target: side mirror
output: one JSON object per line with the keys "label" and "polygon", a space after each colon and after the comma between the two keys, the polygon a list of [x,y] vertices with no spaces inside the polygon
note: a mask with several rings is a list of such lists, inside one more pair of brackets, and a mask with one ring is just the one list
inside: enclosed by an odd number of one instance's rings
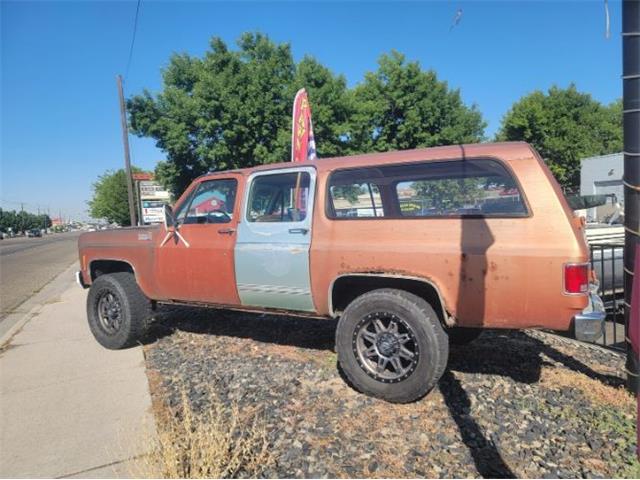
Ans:
{"label": "side mirror", "polygon": [[165,229],[169,230],[168,229],[173,227],[176,225],[176,221],[171,206],[165,204],[163,207],[163,217]]}

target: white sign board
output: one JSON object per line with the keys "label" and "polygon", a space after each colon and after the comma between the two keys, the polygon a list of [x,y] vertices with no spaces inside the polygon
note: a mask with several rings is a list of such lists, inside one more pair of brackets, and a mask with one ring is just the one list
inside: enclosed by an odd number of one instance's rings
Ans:
{"label": "white sign board", "polygon": [[152,181],[140,181],[139,186],[140,196],[141,200],[163,200],[168,201],[170,197],[168,191],[164,190],[164,188],[156,182]]}
{"label": "white sign board", "polygon": [[141,213],[143,223],[147,224],[150,223],[162,223],[164,219],[163,206],[165,202],[154,200],[142,200],[142,204]]}
{"label": "white sign board", "polygon": [[139,187],[141,219],[143,224],[158,223],[162,223],[164,220],[163,206],[169,203],[170,196],[168,191],[164,190],[164,188],[156,182],[152,181],[139,181]]}

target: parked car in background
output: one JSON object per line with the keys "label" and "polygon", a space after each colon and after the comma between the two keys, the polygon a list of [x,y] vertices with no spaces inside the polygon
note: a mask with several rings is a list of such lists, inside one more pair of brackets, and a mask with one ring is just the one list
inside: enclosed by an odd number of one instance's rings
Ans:
{"label": "parked car in background", "polygon": [[38,237],[42,237],[42,233],[40,229],[31,229],[26,232],[26,236],[31,238]]}
{"label": "parked car in background", "polygon": [[165,206],[165,224],[88,233],[79,236],[79,284],[90,289],[87,300],[88,323],[98,343],[113,350],[134,345],[142,338],[156,304],[185,304],[338,319],[336,337],[337,358],[348,380],[360,391],[394,402],[411,402],[430,392],[444,372],[448,360],[449,344],[471,342],[486,328],[543,328],[571,332],[580,340],[593,340],[602,335],[605,308],[593,289],[583,221],[574,216],[560,188],[542,159],[528,144],[518,142],[453,146],[280,164],[208,174],[196,179],[179,199],[174,210]]}

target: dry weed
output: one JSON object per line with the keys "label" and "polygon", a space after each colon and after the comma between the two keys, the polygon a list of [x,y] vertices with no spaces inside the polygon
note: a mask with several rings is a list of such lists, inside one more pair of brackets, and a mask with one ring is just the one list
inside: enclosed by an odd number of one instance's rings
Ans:
{"label": "dry weed", "polygon": [[160,411],[156,407],[156,417],[157,429],[156,438],[152,439],[153,448],[151,453],[138,462],[136,476],[151,478],[208,478],[257,477],[274,461],[269,448],[266,429],[256,414],[241,413],[237,405],[225,406],[214,392],[210,392],[211,405],[204,411],[196,411],[191,403],[185,389],[182,389],[181,400],[178,406],[173,408],[166,407]]}
{"label": "dry weed", "polygon": [[541,383],[547,387],[552,389],[564,387],[575,388],[579,390],[590,400],[595,403],[630,409],[634,407],[635,401],[633,397],[622,387],[617,388],[603,383],[579,373],[569,371],[562,369],[546,367],[542,369],[541,376]]}

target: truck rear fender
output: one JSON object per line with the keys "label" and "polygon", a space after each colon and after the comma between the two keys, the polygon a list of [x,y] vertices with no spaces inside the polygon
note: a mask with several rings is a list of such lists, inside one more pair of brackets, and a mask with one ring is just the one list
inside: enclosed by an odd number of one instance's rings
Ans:
{"label": "truck rear fender", "polygon": [[439,288],[432,282],[423,278],[387,273],[350,273],[336,277],[329,286],[329,314],[333,317],[339,317],[349,303],[357,297],[369,291],[382,288],[394,288],[410,292],[422,298],[432,306],[438,315],[442,323],[447,326],[452,326],[455,321],[449,314]]}

